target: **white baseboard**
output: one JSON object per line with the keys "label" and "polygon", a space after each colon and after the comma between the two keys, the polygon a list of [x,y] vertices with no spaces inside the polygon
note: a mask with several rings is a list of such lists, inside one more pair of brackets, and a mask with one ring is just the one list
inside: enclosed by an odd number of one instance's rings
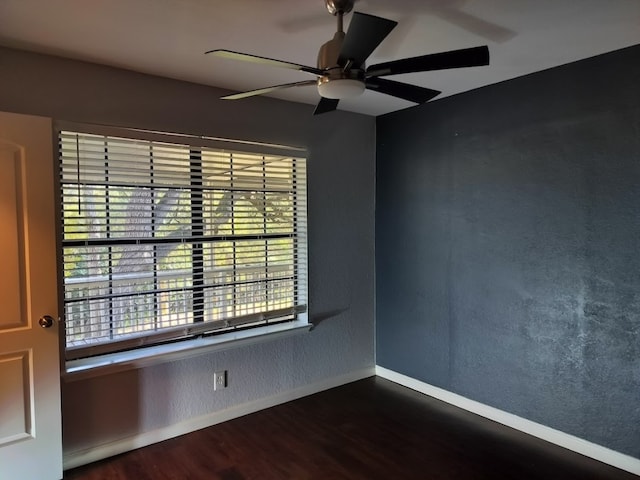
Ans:
{"label": "white baseboard", "polygon": [[376,375],[432,397],[486,418],[575,452],[637,475],[640,475],[640,459],[635,458],[593,443],[583,439],[540,424],[467,398],[398,373],[380,366],[375,366]]}
{"label": "white baseboard", "polygon": [[268,397],[259,399],[193,418],[165,427],[90,448],[64,453],[63,465],[65,470],[87,464],[188,433],[236,418],[300,398],[375,375],[375,368],[371,367],[328,379]]}

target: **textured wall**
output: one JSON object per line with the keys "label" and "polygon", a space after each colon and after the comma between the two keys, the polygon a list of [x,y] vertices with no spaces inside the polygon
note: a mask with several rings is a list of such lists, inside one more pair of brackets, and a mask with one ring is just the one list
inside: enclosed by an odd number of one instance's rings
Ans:
{"label": "textured wall", "polygon": [[[251,346],[63,385],[64,448],[67,453],[148,431],[232,406],[374,366],[374,244],[375,118],[339,112],[313,118],[313,106],[260,98],[239,102],[218,101],[221,90],[106,67],[0,48],[0,110],[48,116],[63,120],[142,128],[302,146],[309,149],[308,174],[309,219],[309,317],[319,325],[310,333]],[[213,392],[212,371],[226,368],[229,373],[229,388]]]}
{"label": "textured wall", "polygon": [[378,118],[376,236],[377,322],[377,364],[456,393],[636,457],[640,455],[640,213],[640,45]]}

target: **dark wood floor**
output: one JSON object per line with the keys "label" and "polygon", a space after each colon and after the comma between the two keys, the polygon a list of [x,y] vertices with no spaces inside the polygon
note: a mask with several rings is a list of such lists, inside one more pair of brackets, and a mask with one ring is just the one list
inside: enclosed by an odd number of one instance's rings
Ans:
{"label": "dark wood floor", "polygon": [[254,479],[430,479],[482,479],[607,480],[640,478],[479,417],[377,377],[368,379],[330,390],[93,464],[65,472],[66,480],[153,480],[214,479],[231,480]]}

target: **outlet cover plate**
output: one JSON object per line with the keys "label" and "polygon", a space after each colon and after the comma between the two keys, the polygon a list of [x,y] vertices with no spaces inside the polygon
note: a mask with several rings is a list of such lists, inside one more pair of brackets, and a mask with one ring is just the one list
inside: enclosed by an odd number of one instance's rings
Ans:
{"label": "outlet cover plate", "polygon": [[226,370],[224,370],[220,371],[214,372],[214,390],[219,390],[223,389],[227,387],[227,374]]}

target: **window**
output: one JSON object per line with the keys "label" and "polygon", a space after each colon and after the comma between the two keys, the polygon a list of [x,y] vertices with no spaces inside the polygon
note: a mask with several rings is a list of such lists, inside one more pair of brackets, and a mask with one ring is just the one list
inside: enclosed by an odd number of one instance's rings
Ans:
{"label": "window", "polygon": [[62,268],[67,360],[170,341],[294,320],[306,309],[306,160],[285,155],[234,152],[210,145],[206,140],[187,137],[183,144],[154,140],[61,131],[59,137],[62,235]]}

